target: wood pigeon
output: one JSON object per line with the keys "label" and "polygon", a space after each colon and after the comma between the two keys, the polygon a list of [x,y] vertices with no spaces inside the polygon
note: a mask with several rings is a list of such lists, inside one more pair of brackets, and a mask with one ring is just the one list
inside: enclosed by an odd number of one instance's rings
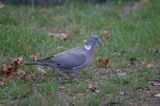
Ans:
{"label": "wood pigeon", "polygon": [[53,56],[43,59],[34,61],[26,62],[23,64],[28,65],[38,65],[47,66],[53,68],[63,69],[65,71],[69,72],[73,74],[77,71],[76,70],[85,66],[88,64],[90,64],[92,61],[94,50],[94,48],[96,43],[99,39],[100,38],[96,35],[90,35],[89,37],[88,35],[87,41],[84,46],[76,48],[68,49],[70,50],[65,51]]}

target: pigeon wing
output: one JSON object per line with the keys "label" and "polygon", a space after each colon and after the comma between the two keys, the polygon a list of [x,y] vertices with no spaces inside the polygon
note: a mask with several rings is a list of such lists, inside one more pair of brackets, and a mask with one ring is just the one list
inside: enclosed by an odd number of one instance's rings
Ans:
{"label": "pigeon wing", "polygon": [[83,50],[79,49],[74,49],[67,51],[51,57],[49,58],[44,59],[42,60],[38,60],[49,65],[50,66],[52,66],[58,68],[69,70],[73,70],[81,67],[85,65],[86,63],[87,57],[85,53],[84,54]]}

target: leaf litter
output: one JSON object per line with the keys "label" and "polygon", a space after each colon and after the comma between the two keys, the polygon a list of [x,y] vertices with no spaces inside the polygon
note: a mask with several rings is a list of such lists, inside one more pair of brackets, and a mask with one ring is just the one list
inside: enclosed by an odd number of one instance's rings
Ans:
{"label": "leaf litter", "polygon": [[64,32],[57,32],[59,33],[52,32],[48,32],[48,34],[50,37],[54,37],[58,38],[62,40],[66,40],[68,37],[69,39],[69,37],[71,33],[72,32],[66,31]]}
{"label": "leaf litter", "polygon": [[93,83],[89,83],[88,87],[91,91],[99,93],[97,92],[101,92],[97,89],[97,84]]}
{"label": "leaf litter", "polygon": [[110,59],[107,57],[97,57],[96,59],[96,63],[100,65],[104,65],[102,66],[107,67],[108,63],[109,65]]}

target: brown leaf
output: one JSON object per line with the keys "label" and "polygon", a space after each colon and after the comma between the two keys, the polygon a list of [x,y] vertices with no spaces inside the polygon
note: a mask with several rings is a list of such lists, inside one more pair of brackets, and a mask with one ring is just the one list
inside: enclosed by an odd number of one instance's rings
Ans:
{"label": "brown leaf", "polygon": [[40,59],[40,53],[35,53],[31,55],[31,57],[34,61],[38,60],[39,57]]}
{"label": "brown leaf", "polygon": [[14,59],[11,64],[14,66],[21,66],[23,62],[22,63],[23,59],[22,57],[17,57],[19,58]]}
{"label": "brown leaf", "polygon": [[146,67],[149,68],[155,67],[154,66],[153,62],[147,61],[145,61],[141,63]]}
{"label": "brown leaf", "polygon": [[20,57],[15,59],[9,64],[5,64],[0,67],[0,72],[2,75],[6,75],[7,77],[12,76],[12,73],[16,71],[18,67],[22,65],[22,58]]}
{"label": "brown leaf", "polygon": [[68,38],[70,36],[70,32],[62,32],[58,33],[48,32],[48,35],[52,37],[56,37],[64,40]]}
{"label": "brown leaf", "polygon": [[106,30],[102,32],[101,37],[102,38],[109,39],[109,32]]}
{"label": "brown leaf", "polygon": [[88,86],[89,89],[94,92],[99,92],[99,90],[97,90],[97,85],[92,83],[91,82]]}
{"label": "brown leaf", "polygon": [[9,64],[5,64],[1,66],[0,69],[0,73],[4,75],[10,76],[12,72],[13,67]]}
{"label": "brown leaf", "polygon": [[109,58],[105,57],[97,57],[96,60],[97,63],[100,64],[107,66],[107,65],[109,62],[110,61]]}
{"label": "brown leaf", "polygon": [[83,93],[78,93],[76,94],[75,95],[75,96],[80,97],[85,96],[85,94]]}

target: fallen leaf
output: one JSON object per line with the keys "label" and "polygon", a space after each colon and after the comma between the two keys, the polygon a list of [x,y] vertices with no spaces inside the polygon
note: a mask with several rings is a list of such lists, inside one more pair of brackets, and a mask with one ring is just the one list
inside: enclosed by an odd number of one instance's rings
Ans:
{"label": "fallen leaf", "polygon": [[109,62],[110,61],[109,58],[105,57],[97,57],[96,60],[97,63],[100,64],[107,66],[107,65]]}
{"label": "fallen leaf", "polygon": [[0,73],[3,75],[10,76],[12,72],[13,66],[12,66],[9,64],[5,64],[1,66],[0,69]]}
{"label": "fallen leaf", "polygon": [[40,53],[35,53],[31,55],[31,57],[34,61],[38,60],[39,57],[40,59]]}
{"label": "fallen leaf", "polygon": [[109,37],[109,32],[106,30],[102,32],[101,37],[102,38],[108,39]]}
{"label": "fallen leaf", "polygon": [[145,61],[141,63],[148,68],[150,68],[154,67],[154,66],[153,62],[148,61]]}
{"label": "fallen leaf", "polygon": [[16,66],[21,66],[23,62],[22,63],[23,59],[24,58],[20,57],[15,59],[14,59],[11,64],[11,65]]}
{"label": "fallen leaf", "polygon": [[88,86],[89,89],[94,92],[99,92],[99,90],[97,90],[97,85],[92,83],[91,82]]}
{"label": "fallen leaf", "polygon": [[154,97],[160,98],[160,93],[157,94],[153,96],[156,96]]}
{"label": "fallen leaf", "polygon": [[4,4],[3,5],[0,1],[0,9],[3,9],[5,7]]}
{"label": "fallen leaf", "polygon": [[3,64],[0,68],[0,74],[5,75],[2,77],[8,77],[21,76],[19,75],[14,75],[19,73],[17,72],[16,72],[19,66],[21,66],[23,62],[21,61],[24,60],[20,57],[15,59],[9,64]]}
{"label": "fallen leaf", "polygon": [[52,37],[55,37],[65,40],[70,36],[70,32],[64,32],[56,33],[48,32],[48,35]]}
{"label": "fallen leaf", "polygon": [[78,93],[76,94],[75,95],[75,96],[80,97],[85,96],[85,94],[83,93]]}

